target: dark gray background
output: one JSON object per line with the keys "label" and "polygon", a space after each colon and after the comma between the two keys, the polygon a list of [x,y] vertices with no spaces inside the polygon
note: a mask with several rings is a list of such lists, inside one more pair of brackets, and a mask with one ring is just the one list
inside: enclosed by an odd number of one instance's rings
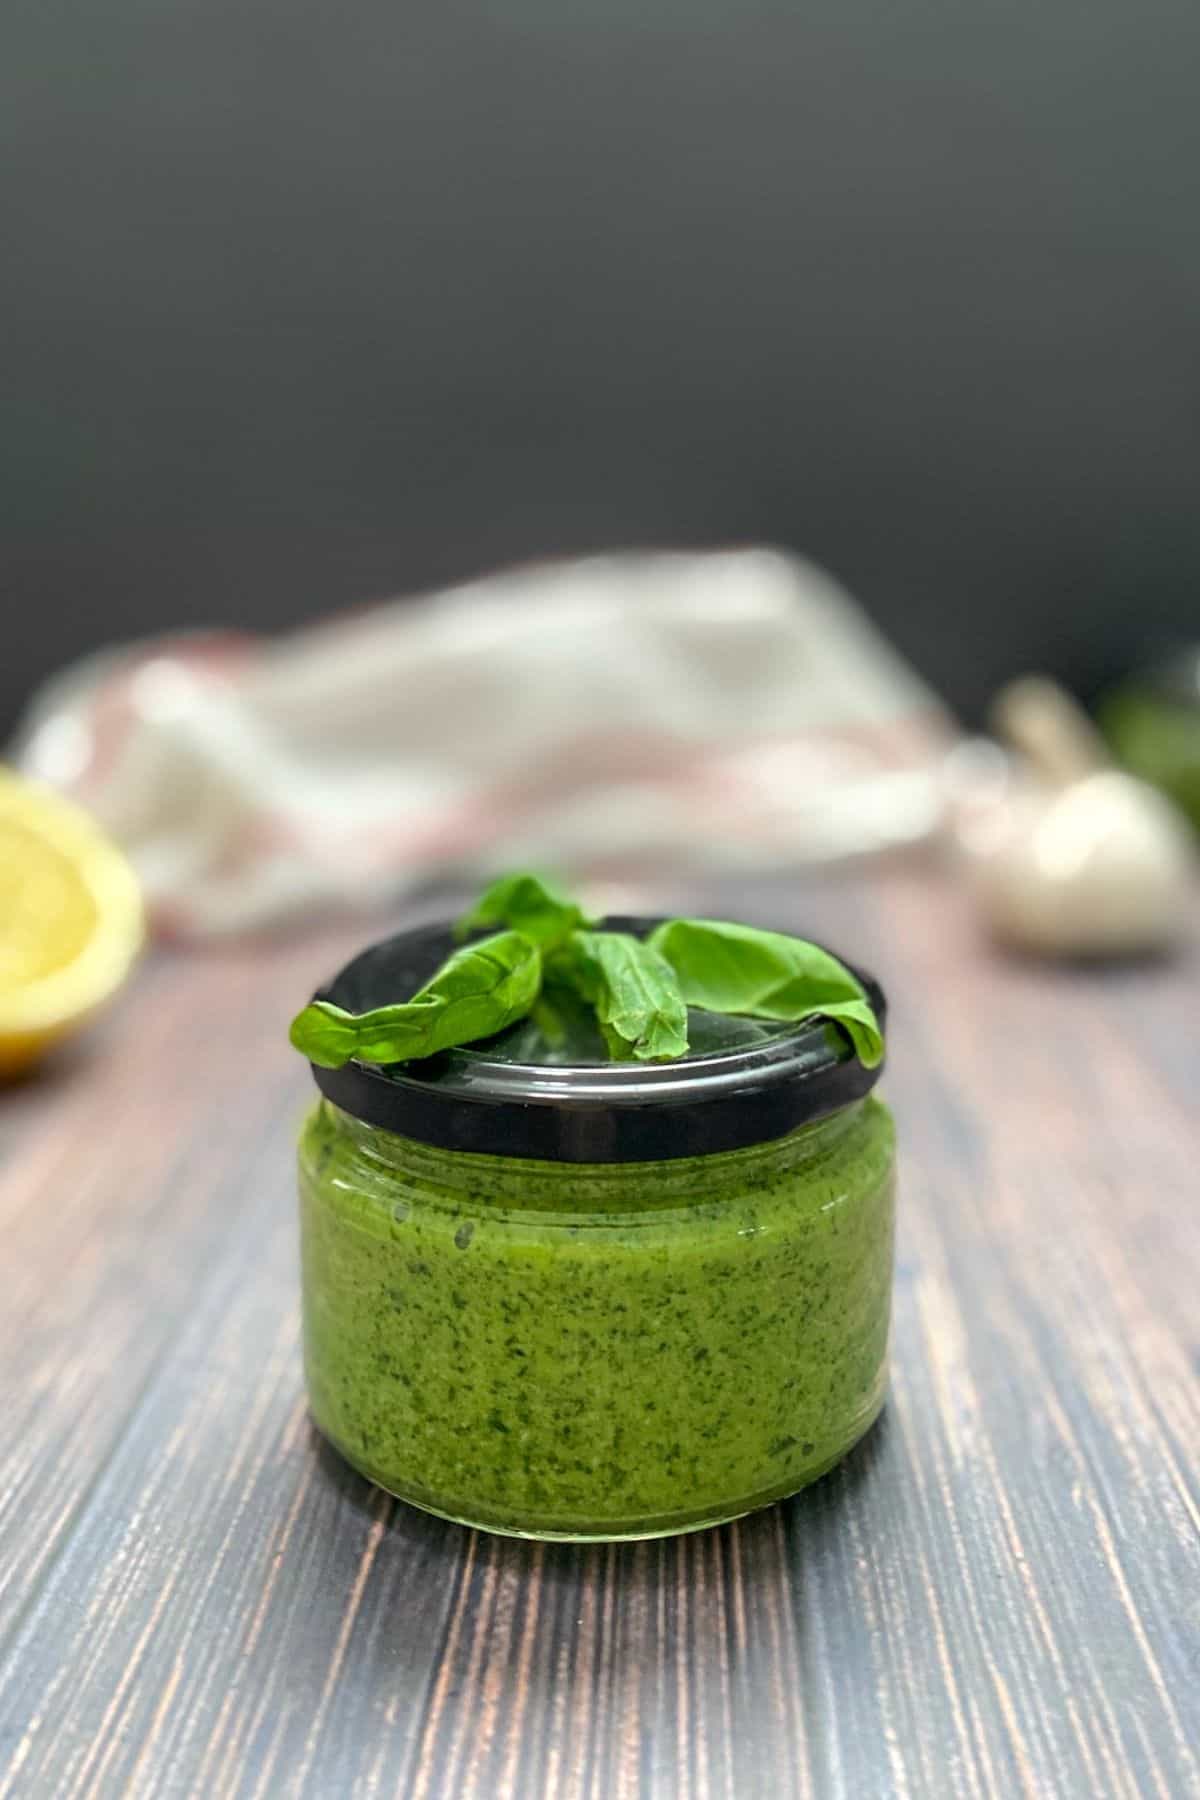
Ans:
{"label": "dark gray background", "polygon": [[1199,9],[1192,0],[869,6],[858,0],[705,0],[656,6],[633,0],[402,0],[107,0],[100,6],[15,2],[0,70],[5,304],[2,724],[39,674],[105,638],[189,621],[277,627],[336,605],[440,581],[513,557],[624,542],[772,539],[804,548],[848,581],[919,665],[968,713],[1013,669],[1045,662],[1086,690],[1160,639],[1200,628],[1200,233],[1197,229]]}

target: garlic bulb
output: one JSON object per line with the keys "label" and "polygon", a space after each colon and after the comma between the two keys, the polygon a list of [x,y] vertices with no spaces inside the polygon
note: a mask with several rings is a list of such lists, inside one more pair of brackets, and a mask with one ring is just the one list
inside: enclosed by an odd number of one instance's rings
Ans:
{"label": "garlic bulb", "polygon": [[1158,949],[1177,937],[1188,914],[1194,858],[1190,831],[1176,810],[1156,789],[1111,767],[1088,720],[1063,691],[1047,680],[1030,677],[1007,688],[994,710],[998,729],[1020,755],[998,775],[994,763],[984,787],[976,784],[967,804],[958,805],[957,838],[973,895],[993,931],[1006,941],[1047,953],[1093,956],[1136,953]]}

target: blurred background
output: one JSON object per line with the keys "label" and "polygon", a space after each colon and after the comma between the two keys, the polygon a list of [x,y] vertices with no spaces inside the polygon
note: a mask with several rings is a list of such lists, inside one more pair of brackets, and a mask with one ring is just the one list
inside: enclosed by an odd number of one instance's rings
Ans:
{"label": "blurred background", "polygon": [[1200,14],[1190,0],[889,8],[853,0],[581,6],[566,0],[335,5],[329,0],[110,0],[100,8],[21,5],[8,9],[0,68],[5,294],[0,730],[10,728],[39,679],[95,645],[190,624],[277,630],[364,600],[422,590],[516,560],[616,546],[764,541],[801,550],[834,572],[935,690],[971,725],[1000,681],[1033,665],[1085,694],[1196,629],[1200,588],[1200,235],[1196,231]]}
{"label": "blurred background", "polygon": [[[194,938],[395,903],[517,865],[558,868],[642,907],[706,874],[739,880],[929,846],[967,872],[998,935],[1068,955],[1154,949],[1177,935],[1191,896],[1188,828],[1159,796],[1088,779],[1108,766],[1084,708],[1126,683],[1104,718],[1110,746],[1200,822],[1200,562],[1200,235],[1196,231],[1200,14],[1189,0],[888,9],[858,0],[581,6],[563,0],[340,6],[321,0],[112,0],[102,9],[10,8],[0,69],[5,265],[1,728],[17,767],[62,791],[127,854],[159,936]],[[79,957],[51,854],[36,879],[22,835],[7,846],[10,989]],[[10,804],[50,844],[58,832],[21,787]],[[106,912],[85,877],[77,919]]]}

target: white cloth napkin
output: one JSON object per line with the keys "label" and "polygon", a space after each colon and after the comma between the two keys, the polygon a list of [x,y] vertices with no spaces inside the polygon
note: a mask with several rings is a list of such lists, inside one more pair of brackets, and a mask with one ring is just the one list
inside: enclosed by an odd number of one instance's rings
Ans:
{"label": "white cloth napkin", "polygon": [[376,906],[438,877],[476,875],[527,863],[610,880],[683,868],[767,868],[867,852],[923,838],[936,826],[937,794],[929,772],[953,730],[933,696],[828,576],[798,559],[754,549],[711,554],[624,554],[522,568],[421,599],[384,604],[278,640],[218,633],[152,641],[93,658],[53,681],[34,702],[17,747],[25,770],[75,793],[132,855],[160,930],[194,936],[261,925],[332,905]]}

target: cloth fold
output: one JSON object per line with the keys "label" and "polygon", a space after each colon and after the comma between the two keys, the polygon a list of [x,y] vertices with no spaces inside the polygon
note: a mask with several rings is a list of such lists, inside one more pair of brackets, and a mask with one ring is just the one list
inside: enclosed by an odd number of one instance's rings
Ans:
{"label": "cloth fold", "polygon": [[647,870],[780,867],[869,852],[926,838],[937,826],[937,784],[930,776],[954,729],[933,695],[829,576],[807,563],[766,549],[712,553],[633,553],[520,568],[422,599],[385,603],[276,640],[226,632],[147,641],[94,658],[52,681],[34,703],[17,744],[21,766],[79,797],[133,858],[159,930],[197,936],[264,925],[330,906],[377,907],[440,877],[476,877],[513,864],[549,865],[575,876],[625,879]]}

